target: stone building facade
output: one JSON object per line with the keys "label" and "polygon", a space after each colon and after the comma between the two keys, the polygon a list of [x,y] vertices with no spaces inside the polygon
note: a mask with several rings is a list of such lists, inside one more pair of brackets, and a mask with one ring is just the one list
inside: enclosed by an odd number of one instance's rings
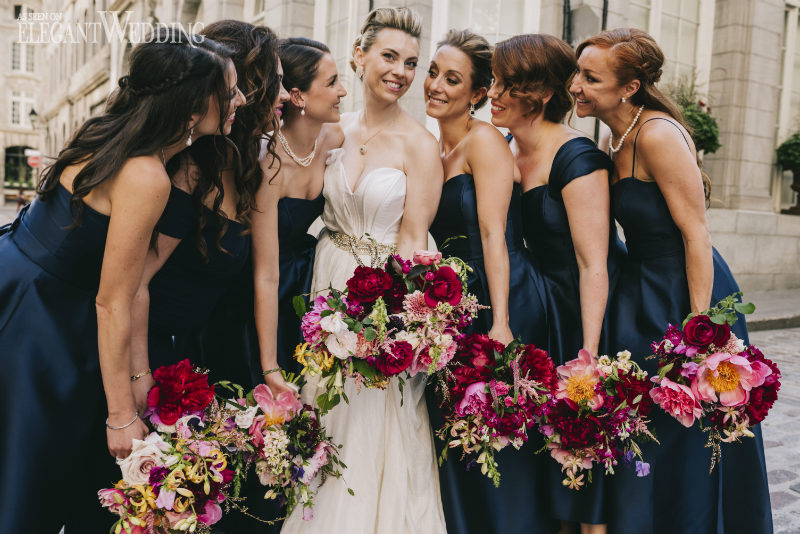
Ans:
{"label": "stone building facade", "polygon": [[[708,102],[720,125],[722,149],[704,158],[704,167],[712,179],[712,207],[708,214],[714,242],[729,262],[744,290],[800,287],[800,217],[779,213],[795,202],[790,173],[783,173],[775,164],[775,147],[800,128],[800,39],[798,32],[800,0],[314,0],[43,0],[31,9],[59,13],[72,24],[107,24],[109,16],[121,22],[202,24],[229,17],[268,25],[281,36],[307,36],[326,42],[333,52],[349,93],[342,106],[344,110],[358,109],[361,101],[360,87],[348,65],[353,40],[366,13],[373,7],[404,4],[420,12],[424,21],[418,78],[423,77],[432,46],[450,27],[469,27],[495,42],[519,33],[538,32],[560,36],[574,45],[605,27],[635,26],[652,33],[667,55],[662,85],[692,79],[700,95]],[[76,126],[99,109],[125,69],[132,35],[121,38],[101,31],[94,41],[35,44],[38,64],[48,71],[36,74],[42,85],[34,104],[43,124],[39,144],[45,154],[56,154]],[[425,118],[421,83],[418,79],[403,100],[404,107],[435,132],[435,123]],[[592,137],[603,128],[590,119],[573,123]],[[7,110],[0,109],[0,130],[8,125]],[[12,29],[7,17],[3,16],[2,36]],[[0,75],[8,75],[7,60],[0,60]],[[478,115],[487,119],[488,109]]]}

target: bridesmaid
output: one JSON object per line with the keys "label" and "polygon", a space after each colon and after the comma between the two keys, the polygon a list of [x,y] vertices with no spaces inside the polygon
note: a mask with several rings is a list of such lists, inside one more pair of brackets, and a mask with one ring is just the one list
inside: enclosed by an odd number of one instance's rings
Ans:
{"label": "bridesmaid", "polygon": [[[629,253],[609,305],[611,343],[615,350],[628,349],[651,374],[656,370],[656,360],[643,360],[651,351],[648,343],[661,337],[669,324],[679,324],[689,312],[699,312],[739,289],[729,269],[711,243],[705,213],[708,196],[708,178],[701,172],[690,132],[677,106],[656,88],[664,60],[663,52],[649,35],[637,29],[617,29],[594,36],[578,46],[578,70],[570,90],[577,99],[577,115],[598,117],[612,130],[607,145],[615,163],[612,188],[613,212],[624,230]],[[661,444],[646,451],[651,464],[651,476],[639,479],[621,472],[609,482],[609,529],[621,533],[772,533],[772,526],[761,430],[755,427],[756,438],[723,446],[722,463],[708,476],[710,453],[704,446],[708,437],[696,427],[688,429],[658,410],[652,419]],[[747,327],[742,317],[733,329],[737,336],[747,341]]]}
{"label": "bridesmaid", "polygon": [[[609,291],[609,272],[613,273],[619,258],[624,252],[610,217],[608,174],[611,161],[579,132],[561,123],[574,104],[567,89],[576,67],[575,53],[567,43],[548,35],[520,35],[497,44],[492,62],[494,82],[489,92],[492,103],[492,122],[495,126],[508,128],[511,134],[510,145],[521,174],[523,223],[526,243],[543,278],[545,304],[547,311],[547,349],[557,365],[576,357],[581,347],[594,354],[607,353],[604,337],[606,304]],[[577,492],[563,487],[557,463],[550,462],[552,514],[561,521],[565,532],[574,531],[574,523],[581,523],[583,533],[605,532],[602,498],[603,472],[596,470],[593,484]]]}
{"label": "bridesmaid", "polygon": [[335,61],[327,46],[314,40],[298,37],[284,40],[280,46],[280,56],[284,69],[283,85],[289,90],[289,100],[282,108],[283,125],[276,133],[279,144],[280,167],[265,158],[261,163],[264,174],[272,179],[265,180],[257,195],[258,211],[253,214],[253,261],[255,288],[255,320],[259,350],[251,356],[259,358],[257,377],[271,388],[276,395],[287,388],[279,369],[298,372],[293,356],[296,345],[302,341],[300,321],[293,308],[293,296],[309,294],[317,239],[308,234],[309,227],[321,214],[324,206],[323,177],[328,150],[341,146],[344,138],[339,123],[339,102],[347,93],[340,81]]}
{"label": "bridesmaid", "polygon": [[[214,133],[227,113],[229,88],[225,81],[226,52],[211,41],[194,42],[184,33],[162,28],[154,39],[136,47],[130,55],[130,74],[122,77],[104,113],[85,122],[43,175],[37,199],[0,236],[0,299],[4,304],[0,316],[0,407],[5,432],[0,451],[0,533],[59,532],[74,504],[70,497],[85,490],[81,482],[92,468],[87,449],[113,463],[102,451],[102,441],[111,455],[120,459],[131,452],[132,439],[143,439],[148,431],[139,417],[131,386],[131,368],[131,312],[133,299],[156,224],[169,196],[170,180],[163,165],[183,147],[191,130],[195,138]],[[103,530],[89,529],[78,532],[101,532],[114,520],[109,516]],[[46,500],[46,513],[42,510],[43,495],[59,495]],[[91,489],[95,508],[99,508],[95,487]]]}
{"label": "bridesmaid", "polygon": [[[438,210],[430,231],[443,253],[460,257],[473,269],[468,288],[485,305],[491,305],[491,311],[485,309],[473,324],[473,329],[505,344],[520,336],[523,342],[544,345],[547,341],[544,309],[536,283],[538,277],[524,249],[519,198],[519,175],[507,143],[496,128],[473,117],[474,110],[484,106],[492,79],[490,45],[484,38],[469,31],[452,30],[438,44],[424,83],[427,115],[437,119],[441,135],[440,144],[445,180]],[[469,470],[453,454],[440,470],[440,482],[448,532],[552,533],[557,530],[546,509],[546,486],[540,478],[548,458],[533,454],[543,443],[532,442],[519,452],[510,447],[497,454],[504,475],[499,490],[477,469]],[[428,402],[433,429],[441,426],[442,418],[429,387]],[[441,453],[443,442],[436,440],[437,453]]]}

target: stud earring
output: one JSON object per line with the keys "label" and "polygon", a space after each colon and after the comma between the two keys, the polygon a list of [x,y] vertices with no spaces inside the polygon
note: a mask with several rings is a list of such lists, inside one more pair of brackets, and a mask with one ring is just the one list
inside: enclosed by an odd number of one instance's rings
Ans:
{"label": "stud earring", "polygon": [[186,146],[191,146],[192,144],[193,127],[191,128],[190,128],[188,137],[186,142]]}
{"label": "stud earring", "polygon": [[621,102],[624,103],[627,101],[626,97],[622,96],[624,97],[621,97]]}

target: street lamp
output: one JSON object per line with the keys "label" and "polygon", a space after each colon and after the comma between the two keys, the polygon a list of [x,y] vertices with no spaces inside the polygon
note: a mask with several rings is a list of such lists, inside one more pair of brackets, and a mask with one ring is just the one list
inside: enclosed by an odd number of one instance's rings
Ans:
{"label": "street lamp", "polygon": [[31,127],[34,129],[36,128],[36,124],[38,121],[39,116],[35,110],[32,107],[29,113],[29,119]]}

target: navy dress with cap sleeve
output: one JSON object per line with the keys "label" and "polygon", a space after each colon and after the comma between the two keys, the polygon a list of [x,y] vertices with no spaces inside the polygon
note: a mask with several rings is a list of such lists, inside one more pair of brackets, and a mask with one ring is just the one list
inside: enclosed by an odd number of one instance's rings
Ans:
{"label": "navy dress with cap sleeve", "polygon": [[[448,534],[480,533],[527,534],[550,534],[558,531],[558,525],[549,515],[547,508],[546,464],[551,461],[546,456],[533,454],[544,442],[536,431],[529,433],[529,441],[519,451],[509,446],[495,454],[501,474],[500,488],[495,488],[492,481],[480,472],[480,465],[467,466],[456,451],[451,451],[439,471],[442,500]],[[430,231],[443,255],[460,257],[471,269],[468,280],[468,291],[476,296],[481,304],[491,306],[488,280],[484,260],[478,215],[476,190],[473,175],[461,174],[451,178],[444,184],[439,206]],[[524,246],[520,213],[519,185],[515,183],[508,211],[506,226],[506,242],[509,258],[509,325],[513,335],[521,338],[522,342],[542,346],[547,340],[541,281],[530,260]],[[442,426],[443,419],[431,387],[427,387],[426,394],[430,420],[434,431]],[[481,310],[470,331],[486,334],[492,326],[492,312],[488,309]],[[445,445],[438,437],[435,442],[438,455]]]}
{"label": "navy dress with cap sleeve", "polygon": [[[558,150],[553,160],[548,183],[531,189],[522,194],[522,213],[526,245],[543,280],[545,305],[547,312],[547,340],[545,346],[557,366],[577,357],[583,343],[580,297],[580,275],[566,209],[562,196],[562,189],[575,180],[599,170],[608,170],[612,161],[590,140],[581,136],[566,141]],[[594,467],[593,482],[579,491],[568,489],[562,485],[563,474],[558,463],[551,459],[549,466],[549,493],[552,515],[561,520],[594,524],[605,523],[603,469]],[[618,237],[612,220],[610,225],[608,258],[609,288],[613,288],[617,278],[618,266],[625,253],[624,247]],[[599,349],[599,354],[609,354],[608,321],[604,320]]]}
{"label": "navy dress with cap sleeve", "polygon": [[[770,534],[772,530],[769,494],[760,424],[753,428],[756,438],[743,438],[741,443],[722,444],[722,460],[709,476],[710,449],[704,447],[708,436],[695,425],[688,429],[658,408],[651,414],[652,424],[661,444],[644,444],[645,460],[651,464],[650,476],[639,478],[629,472],[620,472],[608,482],[609,531],[625,534]],[[667,203],[656,182],[645,182],[635,177],[636,148],[639,132],[650,119],[644,123],[634,139],[631,175],[618,180],[612,187],[613,211],[624,231],[628,255],[621,268],[621,277],[609,302],[610,332],[611,342],[616,350],[629,349],[633,357],[651,376],[657,371],[657,360],[645,358],[652,353],[649,343],[661,339],[669,324],[679,325],[691,310],[683,238],[670,213]],[[711,304],[739,290],[731,271],[717,250],[713,248],[714,275]],[[747,343],[747,325],[741,315],[731,330]]]}
{"label": "navy dress with cap sleeve", "polygon": [[[107,413],[99,364],[95,302],[99,284],[110,218],[85,206],[80,224],[74,224],[77,212],[71,205],[72,194],[60,184],[44,198],[38,197],[18,215],[14,222],[0,230],[0,382],[0,410],[3,432],[0,442],[0,532],[5,534],[56,533],[66,521],[71,504],[70,495],[80,490],[79,483],[88,469],[85,454],[88,443],[100,438],[98,448],[106,462],[115,465],[106,447],[104,423]],[[107,514],[106,531],[114,521],[113,515]],[[101,487],[94,487],[94,505],[99,508],[96,491]],[[47,504],[43,514],[43,498]]]}

